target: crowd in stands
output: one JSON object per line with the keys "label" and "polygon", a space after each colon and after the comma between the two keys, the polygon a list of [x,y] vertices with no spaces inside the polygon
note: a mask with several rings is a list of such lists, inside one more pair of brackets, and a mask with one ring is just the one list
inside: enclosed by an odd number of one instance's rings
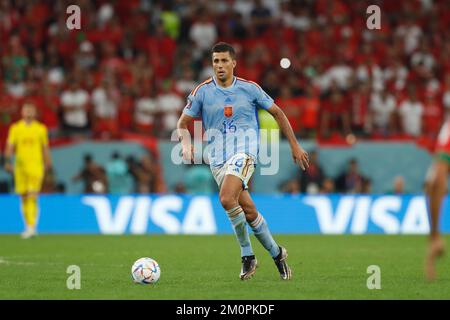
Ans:
{"label": "crowd in stands", "polygon": [[[129,156],[125,158],[118,152],[114,150],[109,161],[103,165],[95,161],[92,154],[88,154],[84,155],[84,163],[79,173],[72,177],[72,183],[81,182],[83,186],[83,193],[90,194],[129,194],[134,193],[138,194],[161,193],[167,191],[163,181],[161,168],[155,158],[149,154],[146,154],[139,159]],[[57,181],[52,170],[46,173],[42,189],[42,193],[65,193],[65,186]]]}
{"label": "crowd in stands", "polygon": [[[319,0],[132,0],[101,1],[83,0],[75,1],[81,10],[81,30],[68,30],[66,9],[73,1],[33,0],[0,0],[0,146],[3,150],[8,126],[19,117],[19,108],[26,101],[38,106],[41,120],[48,126],[51,139],[66,138],[72,139],[89,138],[118,139],[127,131],[158,138],[169,138],[186,101],[186,97],[196,84],[211,76],[210,48],[218,41],[225,41],[236,47],[238,63],[235,72],[238,76],[258,82],[286,113],[297,136],[332,140],[336,137],[374,139],[422,139],[435,140],[442,122],[450,110],[450,0],[379,1]],[[381,30],[369,30],[366,25],[367,7],[374,4],[381,7]],[[284,70],[280,65],[281,58],[288,58],[292,64]],[[333,189],[333,183],[325,179],[322,188]],[[148,178],[142,178],[141,190],[148,189]],[[292,188],[306,188],[305,183]]]}
{"label": "crowd in stands", "polygon": [[[298,194],[328,194],[332,193],[347,194],[372,194],[372,180],[360,172],[358,161],[353,158],[349,160],[346,168],[336,177],[332,177],[326,176],[318,160],[318,156],[317,151],[311,151],[310,168],[306,171],[299,171],[296,177],[285,182],[280,186],[279,190],[283,193],[295,195]],[[405,185],[405,180],[403,176],[399,175],[393,178],[392,185],[390,189],[382,191],[381,193],[397,195],[407,194],[409,192]]]}
{"label": "crowd in stands", "polygon": [[[167,138],[175,127],[177,118],[185,103],[185,98],[197,83],[212,75],[209,50],[216,41],[227,41],[236,47],[238,54],[236,74],[247,79],[257,81],[286,112],[298,137],[329,137],[335,134],[346,136],[352,134],[361,137],[422,137],[435,138],[445,114],[450,110],[450,2],[445,0],[382,1],[316,0],[210,0],[206,1],[158,0],[76,1],[81,9],[81,30],[69,30],[66,25],[68,1],[34,0],[0,0],[0,104],[1,138],[3,142],[8,125],[18,117],[19,106],[26,100],[38,106],[42,120],[50,129],[53,136],[119,138],[123,132],[132,131],[145,135]],[[366,7],[375,3],[381,7],[381,30],[369,30],[366,26]],[[292,63],[288,69],[280,68],[280,58],[288,58]]]}

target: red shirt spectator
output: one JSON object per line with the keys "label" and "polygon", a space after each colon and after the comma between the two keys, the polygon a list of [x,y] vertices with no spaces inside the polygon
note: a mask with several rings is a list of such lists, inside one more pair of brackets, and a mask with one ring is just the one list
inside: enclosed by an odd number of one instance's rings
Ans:
{"label": "red shirt spectator", "polygon": [[119,106],[118,116],[119,122],[119,126],[121,129],[130,130],[132,126],[133,121],[134,103],[134,97],[132,94],[130,89],[125,89],[122,93],[122,94]]}
{"label": "red shirt spectator", "polygon": [[306,86],[306,95],[299,98],[299,102],[301,107],[300,119],[301,127],[306,129],[310,129],[312,130],[318,128],[318,122],[320,101],[317,95],[313,91],[313,86]]}
{"label": "red shirt spectator", "polygon": [[261,78],[262,72],[262,67],[260,63],[259,64],[255,56],[251,54],[247,54],[249,55],[246,55],[243,62],[239,64],[237,64],[236,70],[236,74],[237,74],[241,77],[249,80],[257,82]]}
{"label": "red shirt spectator", "polygon": [[337,129],[347,135],[347,134],[351,133],[351,121],[350,116],[349,103],[346,99],[344,94],[337,86],[335,82],[332,82],[331,90],[324,95],[322,103],[321,122],[321,134],[328,138],[330,133],[330,129]]}
{"label": "red shirt spectator", "polygon": [[351,94],[351,109],[352,125],[353,129],[358,131],[363,130],[367,123],[369,110],[370,94],[370,86],[366,83],[364,84],[359,84],[355,91]]}
{"label": "red shirt spectator", "polygon": [[0,150],[4,150],[6,139],[8,132],[9,125],[11,124],[19,118],[19,109],[18,100],[5,92],[7,91],[3,91],[0,95]]}
{"label": "red shirt spectator", "polygon": [[[59,97],[51,91],[54,91],[49,85],[45,85],[41,91],[36,90],[30,95],[25,98],[23,102],[29,102],[35,105],[39,115],[41,121],[46,125],[50,132],[56,132],[59,127],[58,113],[59,107]],[[39,84],[37,85],[40,87],[43,85]]]}
{"label": "red shirt spectator", "polygon": [[423,116],[423,133],[427,136],[433,139],[436,138],[442,125],[443,119],[444,119],[443,114],[443,107],[437,98],[437,97],[430,94],[426,96],[424,103]]}
{"label": "red shirt spectator", "polygon": [[301,101],[299,98],[292,96],[292,92],[291,88],[287,86],[282,86],[280,97],[275,100],[275,103],[283,110],[291,125],[293,130],[295,134],[300,134],[300,127],[301,105]]}

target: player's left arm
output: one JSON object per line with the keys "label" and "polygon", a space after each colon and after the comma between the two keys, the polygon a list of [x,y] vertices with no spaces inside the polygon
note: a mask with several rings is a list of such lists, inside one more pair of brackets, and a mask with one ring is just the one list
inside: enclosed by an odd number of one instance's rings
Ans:
{"label": "player's left arm", "polygon": [[42,134],[42,138],[41,143],[42,141],[42,147],[43,157],[44,161],[45,169],[48,170],[52,167],[52,162],[49,144],[48,139],[48,133],[46,127],[43,127]]}
{"label": "player's left arm", "polygon": [[48,145],[43,147],[44,162],[46,170],[48,170],[52,167],[52,163],[50,149]]}
{"label": "player's left arm", "polygon": [[309,167],[309,160],[308,153],[301,147],[296,138],[292,128],[284,112],[274,103],[267,110],[274,118],[278,124],[282,132],[287,139],[290,145],[294,162],[300,165],[300,167],[304,170]]}

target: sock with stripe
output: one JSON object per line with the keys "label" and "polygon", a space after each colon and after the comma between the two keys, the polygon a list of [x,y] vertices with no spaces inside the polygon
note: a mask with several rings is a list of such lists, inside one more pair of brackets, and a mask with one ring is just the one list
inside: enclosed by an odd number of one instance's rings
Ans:
{"label": "sock with stripe", "polygon": [[263,246],[270,254],[274,258],[278,256],[280,252],[279,246],[277,244],[274,240],[270,232],[267,224],[265,220],[262,215],[258,212],[257,218],[253,221],[249,223],[250,226],[256,237]]}
{"label": "sock with stripe", "polygon": [[250,241],[249,234],[247,228],[245,215],[243,209],[239,206],[227,211],[227,214],[233,227],[236,236],[241,248],[241,256],[249,256],[254,255]]}

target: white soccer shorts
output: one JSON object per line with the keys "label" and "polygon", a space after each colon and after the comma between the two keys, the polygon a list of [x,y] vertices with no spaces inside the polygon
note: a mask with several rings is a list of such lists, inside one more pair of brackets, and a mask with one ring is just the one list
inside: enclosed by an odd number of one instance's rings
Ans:
{"label": "white soccer shorts", "polygon": [[223,181],[226,175],[232,175],[236,176],[242,180],[243,187],[244,191],[248,189],[248,183],[251,177],[254,172],[256,166],[255,161],[250,155],[243,153],[238,153],[232,157],[223,165],[219,167],[215,167],[211,166],[211,170],[215,180],[219,187],[219,189],[221,188]]}

